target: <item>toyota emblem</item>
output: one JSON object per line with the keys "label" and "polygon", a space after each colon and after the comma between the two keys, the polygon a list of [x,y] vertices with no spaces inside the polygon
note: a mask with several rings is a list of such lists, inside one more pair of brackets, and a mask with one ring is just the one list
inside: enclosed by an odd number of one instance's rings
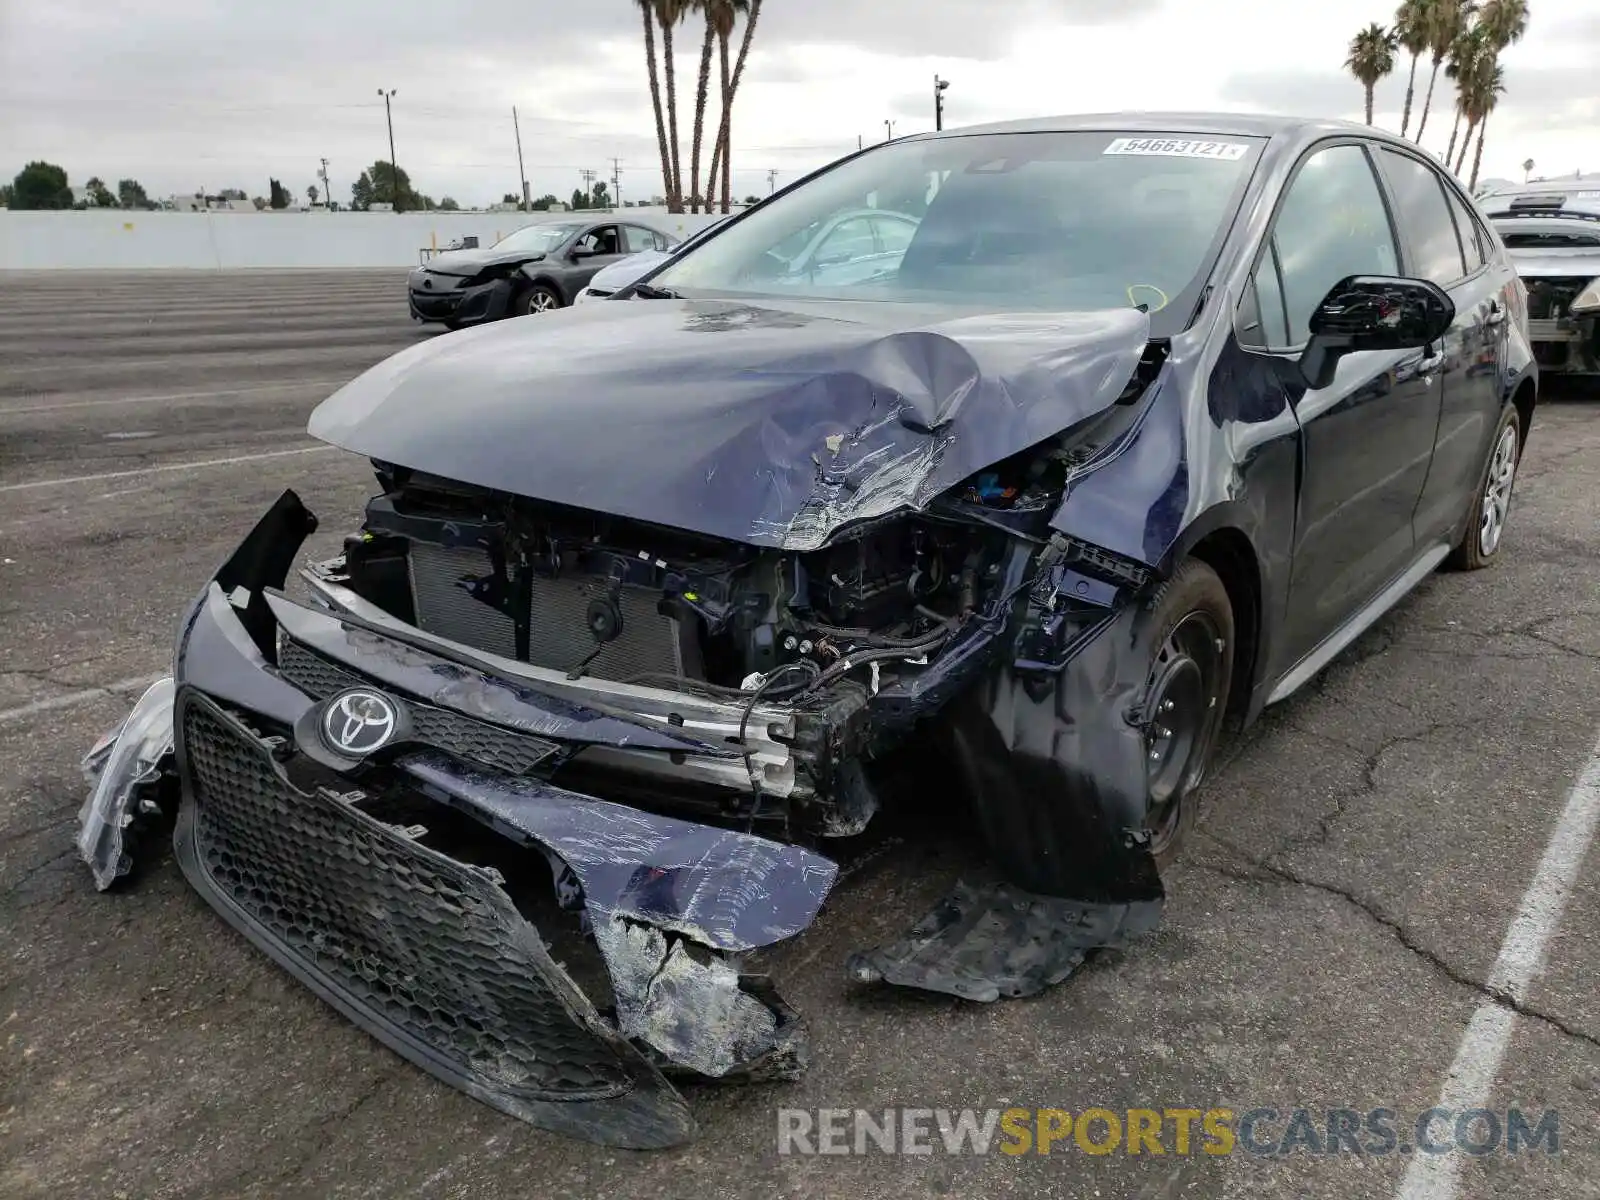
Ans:
{"label": "toyota emblem", "polygon": [[362,757],[380,749],[393,738],[399,725],[400,713],[395,703],[378,692],[362,689],[352,689],[337,696],[329,702],[321,720],[321,731],[329,747],[347,756]]}

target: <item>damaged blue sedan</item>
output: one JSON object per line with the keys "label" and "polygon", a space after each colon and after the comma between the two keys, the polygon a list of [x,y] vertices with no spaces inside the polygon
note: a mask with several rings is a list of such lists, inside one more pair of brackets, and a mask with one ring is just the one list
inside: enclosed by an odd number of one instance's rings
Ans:
{"label": "damaged blue sedan", "polygon": [[662,1147],[692,1139],[696,1121],[673,1079],[792,1078],[806,1063],[805,1024],[748,956],[804,932],[837,880],[839,851],[897,802],[882,767],[907,746],[938,745],[984,839],[999,882],[962,885],[891,944],[862,948],[840,967],[857,985],[921,988],[980,1002],[1036,993],[1155,924],[1221,732],[1291,694],[1438,566],[1485,567],[1499,555],[1537,388],[1524,293],[1499,241],[1459,184],[1413,145],[1366,127],[1259,117],[1125,115],[1019,123],[906,138],[840,160],[752,208],[606,303],[445,336],[403,351],[347,384],[315,410],[309,432],[372,461],[377,491],[335,558],[294,569],[316,518],[287,491],[199,592],[181,624],[172,670],[89,755],[79,846],[102,889],[130,873],[150,832],[171,830],[182,873],[231,925],[349,1018],[435,1076],[535,1125],[614,1146]]}

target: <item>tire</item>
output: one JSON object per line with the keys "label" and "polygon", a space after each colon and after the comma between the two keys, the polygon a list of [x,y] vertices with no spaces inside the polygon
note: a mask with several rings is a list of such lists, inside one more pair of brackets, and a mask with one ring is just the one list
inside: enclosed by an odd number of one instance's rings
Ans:
{"label": "tire", "polygon": [[520,291],[513,299],[510,306],[510,315],[521,317],[547,312],[564,306],[562,298],[556,290],[545,284],[534,284]]}
{"label": "tire", "polygon": [[1163,872],[1174,860],[1198,817],[1197,794],[1210,769],[1231,689],[1235,630],[1231,604],[1221,579],[1207,563],[1189,558],[1147,603],[1134,628],[1133,655],[1142,656],[1147,666],[1141,709],[1144,715],[1149,783],[1146,829],[1151,838],[1151,854]]}
{"label": "tire", "polygon": [[1522,446],[1519,416],[1514,406],[1506,404],[1494,434],[1485,463],[1471,497],[1461,541],[1455,546],[1445,565],[1453,570],[1478,570],[1493,564],[1503,543]]}

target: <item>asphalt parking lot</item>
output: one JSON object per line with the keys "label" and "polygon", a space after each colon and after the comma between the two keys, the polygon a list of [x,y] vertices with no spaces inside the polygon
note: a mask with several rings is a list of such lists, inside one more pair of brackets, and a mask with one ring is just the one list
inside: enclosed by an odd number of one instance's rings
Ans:
{"label": "asphalt parking lot", "polygon": [[[1457,1050],[1486,997],[1497,957],[1596,742],[1600,689],[1600,394],[1564,388],[1539,409],[1501,562],[1486,573],[1435,576],[1307,689],[1226,747],[1198,835],[1170,879],[1167,918],[1158,932],[1035,1000],[983,1006],[857,989],[843,975],[849,950],[896,935],[971,864],[960,847],[909,838],[843,879],[818,924],[765,963],[812,1026],[813,1067],[800,1084],[697,1088],[691,1095],[703,1137],[683,1151],[631,1155],[549,1137],[438,1084],[347,1023],[237,937],[187,888],[167,855],[126,893],[98,895],[72,847],[82,751],[168,663],[176,613],[283,487],[292,485],[324,520],[315,550],[336,545],[372,489],[368,465],[306,438],[305,417],[340,382],[429,334],[407,319],[399,272],[0,276],[0,917],[0,1194],[9,1197],[442,1196],[688,1196],[1383,1197],[1397,1194],[1411,1157],[1340,1154],[1086,1154],[1066,1140],[1049,1155],[779,1156],[776,1109],[919,1107],[1392,1109],[1406,1117],[1435,1105],[1455,1062],[1459,1089],[1474,1062]],[[1559,1111],[1560,1154],[1456,1156],[1460,1196],[1600,1196],[1600,871],[1590,853],[1532,985],[1499,1006],[1510,1040],[1480,1106]]]}

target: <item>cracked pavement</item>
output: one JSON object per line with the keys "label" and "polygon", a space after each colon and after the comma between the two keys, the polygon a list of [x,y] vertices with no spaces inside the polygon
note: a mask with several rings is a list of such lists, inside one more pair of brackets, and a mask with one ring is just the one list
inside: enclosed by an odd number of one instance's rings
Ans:
{"label": "cracked pavement", "polygon": [[[428,334],[406,320],[399,273],[263,273],[23,276],[7,280],[0,312],[0,707],[6,755],[0,765],[0,1195],[22,1197],[472,1197],[537,1191],[543,1196],[876,1197],[931,1194],[1050,1197],[1390,1197],[1406,1167],[1403,1156],[1202,1156],[778,1157],[777,1107],[1388,1107],[1413,1115],[1431,1106],[1572,781],[1594,747],[1600,702],[1600,394],[1567,387],[1544,398],[1521,474],[1502,562],[1484,573],[1434,576],[1304,690],[1223,747],[1198,831],[1171,877],[1167,917],[1156,932],[1034,1000],[985,1006],[851,986],[842,967],[850,950],[898,935],[973,864],[966,843],[908,833],[847,867],[817,926],[759,961],[812,1026],[813,1067],[799,1084],[693,1088],[702,1139],[684,1150],[641,1156],[555,1139],[495,1113],[404,1064],[252,950],[190,892],[161,848],[126,892],[101,896],[71,849],[81,754],[166,664],[176,613],[280,490],[292,484],[324,520],[312,550],[330,551],[371,490],[367,465],[334,452],[5,492],[7,485],[265,453],[305,445],[304,418],[337,382]],[[1539,978],[1515,1006],[1521,1016],[1489,1105],[1560,1109],[1563,1154],[1471,1159],[1462,1174],[1462,1196],[1600,1196],[1599,886],[1591,854]]]}

